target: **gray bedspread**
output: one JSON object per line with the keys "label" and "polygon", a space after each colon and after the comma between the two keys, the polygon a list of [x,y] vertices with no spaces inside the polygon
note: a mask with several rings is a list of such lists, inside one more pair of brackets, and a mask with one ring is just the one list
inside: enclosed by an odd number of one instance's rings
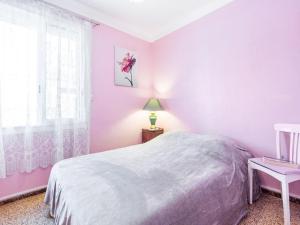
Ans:
{"label": "gray bedspread", "polygon": [[147,143],[105,152],[88,155],[65,160],[56,164],[52,169],[46,194],[45,201],[50,207],[50,213],[54,218],[57,225],[219,225],[231,225],[238,224],[240,220],[247,212],[247,159],[251,156],[247,152],[239,150],[233,141],[219,136],[200,135],[183,132],[166,133]]}

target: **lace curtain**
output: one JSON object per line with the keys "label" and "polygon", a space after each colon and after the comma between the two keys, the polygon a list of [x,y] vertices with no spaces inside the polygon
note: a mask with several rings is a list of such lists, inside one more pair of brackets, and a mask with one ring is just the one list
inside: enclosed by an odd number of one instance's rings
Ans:
{"label": "lace curtain", "polygon": [[90,98],[90,40],[91,24],[59,9],[37,0],[0,0],[0,142],[0,179],[17,172],[30,172],[39,167],[45,168],[62,159],[89,153],[89,120]]}

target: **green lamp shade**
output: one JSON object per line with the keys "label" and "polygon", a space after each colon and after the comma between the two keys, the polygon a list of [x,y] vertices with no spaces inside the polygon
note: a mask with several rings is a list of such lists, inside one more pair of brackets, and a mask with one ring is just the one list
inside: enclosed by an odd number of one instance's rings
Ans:
{"label": "green lamp shade", "polygon": [[158,111],[163,110],[163,109],[158,99],[152,98],[150,98],[145,105],[143,109],[151,112],[149,116],[150,124],[151,124],[150,129],[152,130],[156,129],[155,123],[156,124],[157,117],[154,111]]}
{"label": "green lamp shade", "polygon": [[159,100],[155,98],[150,98],[145,105],[143,109],[145,110],[152,111],[159,111],[164,109],[162,107]]}

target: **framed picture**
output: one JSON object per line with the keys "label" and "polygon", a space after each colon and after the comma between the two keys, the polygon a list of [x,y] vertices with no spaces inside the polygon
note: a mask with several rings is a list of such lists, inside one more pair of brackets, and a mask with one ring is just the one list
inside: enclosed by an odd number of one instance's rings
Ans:
{"label": "framed picture", "polygon": [[115,46],[115,85],[122,86],[133,87],[137,87],[136,71],[137,63],[137,57],[135,52]]}

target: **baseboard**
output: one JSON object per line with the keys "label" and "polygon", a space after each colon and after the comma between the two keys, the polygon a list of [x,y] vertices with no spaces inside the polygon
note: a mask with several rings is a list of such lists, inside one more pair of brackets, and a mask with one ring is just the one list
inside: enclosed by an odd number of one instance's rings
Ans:
{"label": "baseboard", "polygon": [[33,195],[44,192],[46,189],[47,185],[43,185],[35,188],[20,192],[10,195],[0,198],[0,205],[5,204],[9,202],[15,201]]}
{"label": "baseboard", "polygon": [[[281,190],[276,188],[268,187],[270,186],[261,185],[261,187],[265,193],[266,191],[267,193],[277,197],[281,198]],[[300,195],[292,194],[290,194],[290,200],[291,202],[300,203]]]}

